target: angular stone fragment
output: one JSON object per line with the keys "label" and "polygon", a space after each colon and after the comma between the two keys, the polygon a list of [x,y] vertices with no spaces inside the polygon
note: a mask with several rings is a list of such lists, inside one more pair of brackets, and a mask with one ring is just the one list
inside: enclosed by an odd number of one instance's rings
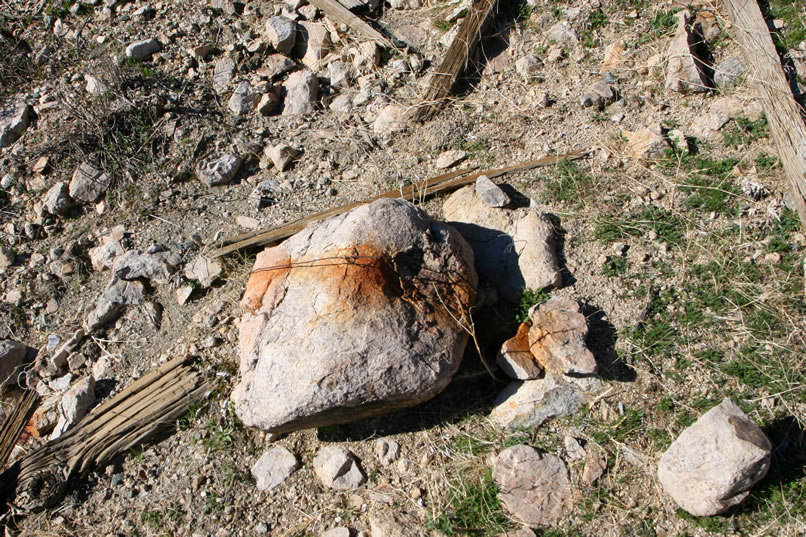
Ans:
{"label": "angular stone fragment", "polygon": [[379,460],[383,466],[388,466],[398,459],[400,452],[400,446],[398,442],[394,440],[389,440],[381,438],[376,441],[375,446],[375,452]]}
{"label": "angular stone fragment", "polygon": [[602,81],[598,81],[593,84],[585,91],[580,99],[580,104],[584,107],[593,107],[601,110],[616,99],[616,93],[613,89],[612,86]]}
{"label": "angular stone fragment", "polygon": [[477,272],[487,287],[495,288],[503,301],[513,303],[518,301],[524,288],[539,289],[556,287],[561,284],[562,278],[555,248],[554,227],[548,217],[534,209],[503,210],[487,207],[475,191],[474,185],[459,190],[447,198],[443,205],[443,215],[463,236],[473,248]]}
{"label": "angular stone fragment", "polygon": [[244,80],[238,84],[228,102],[228,107],[231,112],[236,115],[247,115],[254,111],[257,103],[258,97],[254,90],[249,82]]}
{"label": "angular stone fragment", "polygon": [[702,42],[702,37],[696,34],[690,26],[690,16],[687,11],[683,11],[678,14],[678,24],[677,31],[669,47],[665,86],[668,89],[679,92],[705,92],[710,89],[702,72],[703,62],[695,54],[698,43]]}
{"label": "angular stone fragment", "polygon": [[128,57],[142,59],[149,59],[153,54],[162,50],[162,45],[156,39],[148,39],[129,44],[125,50],[125,55]]}
{"label": "angular stone fragment", "polygon": [[542,61],[534,55],[529,55],[519,58],[515,63],[516,71],[521,75],[526,77],[534,75],[538,73],[542,69],[543,65]]}
{"label": "angular stone fragment", "polygon": [[750,488],[765,476],[770,466],[771,444],[759,427],[727,397],[723,402],[709,410],[679,436],[662,456],[658,469],[658,477],[665,490],[679,506],[695,516],[712,516],[740,503],[748,496]]}
{"label": "angular stone fragment", "polygon": [[598,370],[594,356],[587,348],[585,342],[588,330],[586,318],[582,313],[579,305],[575,300],[558,297],[549,300],[535,307],[530,313],[532,324],[528,335],[530,349],[535,358],[548,372],[560,374],[579,376],[592,375]]}
{"label": "angular stone fragment", "polygon": [[76,169],[73,174],[69,186],[69,195],[76,200],[87,203],[94,203],[106,193],[111,183],[111,178],[105,173],[91,164],[83,161]]}
{"label": "angular stone fragment", "polygon": [[279,171],[285,171],[294,159],[298,156],[300,152],[290,145],[281,143],[277,145],[268,147],[265,151],[265,155],[271,160],[275,168]]}
{"label": "angular stone fragment", "polygon": [[256,71],[259,76],[266,77],[273,81],[282,75],[293,70],[297,67],[293,61],[286,57],[280,54],[271,54],[265,58],[263,65]]}
{"label": "angular stone fragment", "polygon": [[205,184],[209,186],[215,186],[228,184],[236,175],[240,167],[242,160],[240,156],[232,154],[228,154],[220,157],[208,159],[200,162],[196,168],[197,177]]}
{"label": "angular stone fragment", "polygon": [[298,24],[298,31],[294,51],[296,56],[300,58],[302,63],[307,67],[313,71],[318,71],[321,66],[321,61],[327,53],[331,45],[330,33],[323,24],[304,21]]}
{"label": "angular stone fragment", "polygon": [[229,57],[225,57],[218,60],[215,65],[213,77],[213,87],[216,92],[220,94],[225,92],[229,87],[235,73],[236,65],[234,58]]}
{"label": "angular stone fragment", "polygon": [[4,245],[0,245],[0,273],[9,267],[13,265],[16,259],[16,255],[14,251]]}
{"label": "angular stone fragment", "polygon": [[19,139],[30,124],[31,120],[32,107],[21,97],[14,97],[0,108],[0,148],[9,146]]}
{"label": "angular stone fragment", "polygon": [[498,426],[512,429],[538,427],[547,420],[572,414],[601,387],[601,381],[593,378],[584,378],[558,377],[548,375],[543,378],[524,381],[516,381],[509,384],[499,393],[495,400],[495,405],[489,417]]}
{"label": "angular stone fragment", "polygon": [[554,24],[547,32],[546,37],[550,40],[557,43],[572,46],[576,46],[578,43],[578,37],[576,32],[567,21],[561,21]]}
{"label": "angular stone fragment", "polygon": [[498,455],[493,468],[493,478],[500,489],[499,497],[506,507],[515,517],[528,526],[549,526],[563,517],[571,507],[571,489],[566,466],[560,458],[551,454],[542,454],[533,448],[525,445],[517,445],[506,449]]}
{"label": "angular stone fragment", "polygon": [[290,54],[294,47],[297,35],[297,23],[290,19],[282,16],[273,16],[265,23],[266,35],[272,47],[278,52],[285,55]]}
{"label": "angular stone fragment", "polygon": [[64,215],[75,205],[69,194],[69,187],[66,182],[60,181],[53,185],[44,196],[43,201],[44,207],[50,214],[57,215]]}
{"label": "angular stone fragment", "polygon": [[458,368],[468,336],[453,320],[474,303],[477,282],[470,248],[454,230],[433,220],[408,202],[386,198],[312,225],[283,243],[259,254],[241,303],[244,313],[240,327],[240,381],[233,391],[236,412],[245,424],[275,433],[345,422],[413,405],[435,396],[448,384]]}
{"label": "angular stone fragment", "polygon": [[724,88],[734,85],[747,70],[744,60],[739,56],[731,56],[719,63],[714,70],[714,84],[719,88]]}
{"label": "angular stone fragment", "polygon": [[503,372],[511,378],[519,380],[527,380],[539,378],[543,371],[543,369],[532,354],[529,348],[528,334],[531,327],[531,320],[520,325],[516,335],[503,343],[501,349],[496,358],[496,362]]}
{"label": "angular stone fragment", "polygon": [[501,208],[505,207],[511,203],[509,196],[497,185],[490,180],[486,175],[482,175],[477,178],[475,185],[476,194],[487,207],[494,208]]}
{"label": "angular stone fragment", "polygon": [[181,261],[179,256],[170,250],[163,247],[157,246],[144,253],[137,250],[129,250],[116,259],[112,270],[116,277],[125,280],[132,280],[144,277],[157,283],[167,283]]}
{"label": "angular stone fragment", "polygon": [[328,67],[328,71],[331,87],[337,89],[344,89],[350,86],[351,81],[353,77],[353,71],[350,65],[341,61],[334,61],[329,63]]}
{"label": "angular stone fragment", "polygon": [[601,458],[595,455],[589,454],[586,459],[581,478],[581,481],[584,485],[591,486],[603,475],[607,468],[606,462]]}
{"label": "angular stone fragment", "polygon": [[22,369],[26,361],[27,347],[25,344],[12,340],[0,340],[0,388],[4,389],[11,386],[16,386],[18,374],[22,372]]}
{"label": "angular stone fragment", "polygon": [[222,272],[222,267],[220,263],[203,255],[199,255],[192,261],[186,265],[184,274],[187,279],[196,280],[205,288],[209,287]]}
{"label": "angular stone fragment", "polygon": [[638,160],[644,159],[649,160],[662,158],[669,146],[660,128],[646,128],[635,132],[624,129],[620,133],[627,139],[628,153],[634,158]]}
{"label": "angular stone fragment", "polygon": [[326,446],[319,450],[313,461],[315,474],[326,487],[338,490],[347,490],[356,488],[364,482],[365,478],[354,455],[344,447],[336,446]]}
{"label": "angular stone fragment", "polygon": [[434,166],[439,169],[445,169],[453,166],[465,159],[468,155],[467,151],[459,150],[449,150],[441,153],[437,158]]}
{"label": "angular stone fragment", "polygon": [[131,305],[138,305],[142,303],[144,295],[144,285],[137,281],[127,281],[116,278],[114,278],[108,285],[99,299],[95,308],[87,317],[84,323],[85,331],[90,332],[117,318],[126,306]]}
{"label": "angular stone fragment", "polygon": [[299,464],[295,455],[283,446],[276,446],[265,452],[252,468],[251,472],[256,481],[257,488],[261,490],[270,490],[281,484],[295,471],[299,468]]}
{"label": "angular stone fragment", "polygon": [[65,393],[59,405],[58,411],[59,415],[59,419],[50,437],[51,440],[58,438],[77,423],[89,412],[95,401],[95,380],[91,375],[78,381]]}
{"label": "angular stone fragment", "polygon": [[372,125],[373,132],[380,135],[388,135],[406,129],[407,125],[405,117],[405,109],[398,105],[390,104],[383,108],[376,118]]}
{"label": "angular stone fragment", "polygon": [[313,112],[319,95],[319,85],[317,77],[311,71],[303,70],[291,74],[288,78],[284,85],[286,95],[285,96],[282,116],[306,114]]}

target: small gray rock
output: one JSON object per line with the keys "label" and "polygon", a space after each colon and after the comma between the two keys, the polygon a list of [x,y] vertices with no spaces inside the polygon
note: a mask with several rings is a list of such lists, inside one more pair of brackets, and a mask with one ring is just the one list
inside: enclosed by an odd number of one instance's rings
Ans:
{"label": "small gray rock", "polygon": [[469,156],[467,152],[462,150],[449,150],[441,153],[437,158],[434,166],[439,169],[443,169],[451,167],[457,164]]}
{"label": "small gray rock", "polygon": [[296,41],[297,31],[297,23],[290,19],[282,16],[273,16],[265,23],[266,36],[269,40],[272,47],[278,52],[285,55],[290,54],[294,47]]}
{"label": "small gray rock", "polygon": [[516,71],[523,76],[531,76],[539,72],[543,65],[543,64],[538,57],[530,55],[519,58],[515,63]]}
{"label": "small gray rock", "polygon": [[319,450],[314,459],[314,470],[317,476],[326,487],[338,490],[347,490],[356,488],[364,482],[365,478],[354,455],[348,449],[338,446],[327,446]]}
{"label": "small gray rock", "polygon": [[6,104],[0,108],[0,148],[9,146],[19,139],[30,124],[32,107],[21,97],[14,97]]}
{"label": "small gray rock", "polygon": [[213,186],[224,185],[230,183],[237,173],[243,160],[238,155],[228,154],[223,156],[209,159],[202,161],[197,165],[196,170],[197,175],[201,182],[209,186]]}
{"label": "small gray rock", "polygon": [[397,441],[380,438],[375,442],[375,452],[379,460],[383,466],[388,466],[397,460],[400,454],[400,446]]}
{"label": "small gray rock", "polygon": [[580,99],[580,105],[584,107],[593,107],[601,110],[608,105],[615,101],[617,95],[612,86],[602,81],[597,81],[587,89]]}
{"label": "small gray rock", "polygon": [[490,415],[491,420],[498,426],[513,429],[538,427],[549,419],[571,415],[601,387],[601,381],[590,378],[580,379],[548,375],[544,378],[524,381],[516,381],[509,384],[499,393],[495,400],[495,405]]}
{"label": "small gray rock", "polygon": [[14,264],[16,259],[16,255],[14,251],[4,245],[0,245],[0,272],[4,271],[5,269]]}
{"label": "small gray rock", "polygon": [[549,40],[559,44],[574,46],[578,45],[578,37],[575,31],[567,21],[561,21],[554,24],[547,32],[546,36]]}
{"label": "small gray rock", "polygon": [[344,89],[350,86],[353,76],[353,70],[351,66],[345,62],[339,61],[332,61],[328,66],[328,71],[331,87],[337,89]]}
{"label": "small gray rock", "polygon": [[65,393],[59,405],[59,419],[49,439],[54,440],[66,432],[82,419],[89,411],[92,407],[95,401],[95,380],[91,375],[78,381]]}
{"label": "small gray rock", "polygon": [[317,77],[311,71],[303,70],[291,74],[288,78],[284,85],[285,91],[286,92],[282,116],[306,114],[313,112],[319,93],[319,85]]}
{"label": "small gray rock", "polygon": [[69,186],[69,195],[76,200],[88,203],[94,203],[106,193],[111,183],[111,178],[105,173],[88,162],[83,162],[77,167],[72,176]]}
{"label": "small gray rock", "polygon": [[533,448],[525,445],[515,445],[501,452],[496,459],[493,469],[493,479],[499,487],[499,497],[509,511],[518,519],[528,526],[549,526],[558,521],[567,513],[571,506],[571,489],[566,466],[559,457],[549,454],[542,454]]}
{"label": "small gray rock", "polygon": [[505,207],[511,203],[509,196],[497,185],[493,182],[486,175],[482,175],[477,178],[475,185],[475,189],[476,193],[484,204],[491,208],[501,208]]}
{"label": "small gray rock", "polygon": [[276,201],[276,193],[279,188],[276,181],[269,179],[258,184],[249,196],[250,205],[258,210],[270,205]]}
{"label": "small gray rock", "polygon": [[244,80],[238,84],[228,102],[228,107],[231,112],[236,115],[247,115],[254,111],[258,100],[258,96],[249,82]]}
{"label": "small gray rock", "polygon": [[158,283],[167,283],[181,261],[178,254],[162,247],[158,247],[145,253],[135,250],[129,250],[116,259],[112,269],[115,276],[123,280],[131,280],[145,278]]}
{"label": "small gray rock", "polygon": [[84,326],[87,332],[91,332],[116,318],[128,305],[138,305],[142,303],[144,295],[144,285],[138,281],[129,281],[113,278],[108,285],[99,299],[95,308],[87,317],[84,323]]}
{"label": "small gray rock", "polygon": [[199,255],[192,261],[186,265],[184,273],[187,279],[196,280],[205,288],[209,287],[222,272],[222,267],[220,263],[203,255]]}
{"label": "small gray rock", "polygon": [[140,59],[149,59],[153,54],[162,50],[162,45],[155,39],[148,39],[129,44],[125,50],[125,56]]}
{"label": "small gray rock", "polygon": [[271,160],[275,168],[279,171],[285,171],[291,163],[301,152],[287,144],[282,143],[277,145],[268,147],[265,151],[265,155]]}
{"label": "small gray rock", "polygon": [[256,481],[257,488],[261,490],[271,490],[285,481],[299,466],[297,459],[293,453],[284,447],[280,446],[276,446],[263,454],[256,464],[252,467],[251,472]]}
{"label": "small gray rock", "polygon": [[73,207],[74,203],[69,194],[69,187],[66,182],[61,181],[53,185],[44,196],[43,201],[45,209],[51,214],[56,215],[64,215]]}
{"label": "small gray rock", "polygon": [[350,537],[351,535],[350,529],[344,526],[340,527],[333,528],[325,532],[321,537]]}
{"label": "small gray rock", "polygon": [[0,386],[4,389],[8,387],[17,385],[17,378],[26,362],[27,348],[25,344],[12,340],[0,340]]}
{"label": "small gray rock", "polygon": [[236,65],[235,60],[230,57],[225,57],[220,59],[216,62],[213,77],[213,87],[216,92],[220,94],[225,92],[229,87],[235,73]]}
{"label": "small gray rock", "polygon": [[727,397],[723,402],[709,410],[679,436],[662,456],[658,469],[658,477],[664,489],[679,506],[695,516],[712,516],[740,503],[748,496],[750,488],[765,476],[769,469],[772,446],[760,428]]}
{"label": "small gray rock", "polygon": [[746,64],[741,56],[731,56],[718,64],[714,71],[713,79],[716,86],[722,88],[734,85],[747,70]]}

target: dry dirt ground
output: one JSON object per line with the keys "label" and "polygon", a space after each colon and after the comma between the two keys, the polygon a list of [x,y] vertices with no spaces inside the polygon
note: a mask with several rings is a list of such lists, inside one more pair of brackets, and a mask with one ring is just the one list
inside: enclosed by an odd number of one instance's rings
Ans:
{"label": "dry dirt ground", "polygon": [[[384,51],[380,64],[345,91],[368,97],[348,112],[332,112],[327,105],[338,92],[325,84],[316,111],[304,116],[234,116],[227,108],[228,91],[218,96],[212,86],[213,64],[226,54],[238,60],[237,77],[254,77],[269,52],[249,52],[249,45],[282,5],[260,0],[243,4],[170,1],[116,3],[109,19],[99,5],[6,0],[0,8],[2,43],[0,101],[22,94],[33,103],[57,102],[41,112],[18,143],[0,152],[0,176],[10,172],[22,185],[0,191],[0,239],[17,257],[0,280],[0,335],[40,348],[51,334],[69,338],[107,283],[109,273],[92,271],[87,252],[113,226],[123,225],[131,249],[164,243],[188,259],[243,231],[236,218],[245,215],[268,227],[439,174],[435,158],[448,148],[468,151],[467,164],[491,169],[546,155],[588,149],[589,157],[570,165],[512,175],[499,179],[552,214],[560,235],[565,284],[551,295],[569,295],[584,303],[591,327],[590,340],[608,389],[598,401],[536,430],[502,431],[486,418],[500,385],[484,373],[471,356],[453,384],[435,400],[393,415],[325,429],[301,431],[276,440],[299,456],[302,468],[272,492],[257,491],[249,469],[270,444],[262,433],[241,427],[227,399],[237,371],[238,304],[255,252],[236,253],[223,259],[224,273],[210,289],[197,288],[184,306],[174,296],[184,277],[148,289],[147,301],[83,344],[77,374],[98,371],[99,395],[108,396],[167,359],[190,352],[220,381],[206,405],[190,410],[173,435],[130,452],[77,485],[62,504],[46,512],[5,520],[9,535],[319,535],[341,525],[369,535],[369,512],[392,509],[410,529],[405,534],[494,535],[515,526],[496,499],[488,468],[490,456],[519,441],[565,457],[562,438],[571,434],[608,467],[592,487],[580,484],[581,463],[568,460],[574,487],[574,509],[560,525],[535,530],[538,535],[806,535],[806,443],[804,439],[806,347],[803,264],[806,239],[786,199],[787,185],[765,123],[745,101],[719,131],[697,139],[693,127],[719,97],[753,98],[748,79],[708,93],[682,94],[665,89],[663,55],[674,32],[676,3],[647,0],[537,1],[533,7],[504,1],[454,99],[432,121],[385,137],[372,132],[372,120],[386,104],[416,105],[428,76],[447,49],[437,42],[452,25],[444,20],[457,4],[430,1],[415,9],[378,8],[370,17],[392,35],[406,36],[413,46]],[[742,505],[719,517],[699,519],[678,510],[654,477],[659,456],[686,425],[729,395],[764,429],[774,446],[772,470]],[[37,216],[35,205],[55,181],[68,180],[78,163],[91,157],[115,179],[102,210],[80,205],[64,216]],[[310,464],[320,445],[337,442],[346,444],[359,458],[368,483],[349,494],[323,489]],[[803,81],[806,52],[803,5],[773,0],[768,7],[778,24],[778,41],[797,84]],[[623,132],[648,128],[678,129],[689,138],[689,150],[671,150],[651,161],[633,156]],[[237,178],[225,187],[206,187],[195,178],[194,165],[204,157],[233,149],[248,158]],[[700,2],[688,7],[717,26],[707,44],[713,65],[738,52],[722,5]],[[607,47],[620,42],[622,55],[609,69],[618,100],[601,108],[581,106],[580,98],[601,74]],[[303,150],[298,160],[284,173],[267,166],[263,148],[281,141]],[[126,44],[153,36],[165,45],[149,62],[118,61]],[[385,468],[372,451],[379,437],[395,438],[402,447],[401,461]],[[270,178],[277,182],[274,204],[256,210],[247,198],[256,184]],[[578,44],[557,45],[545,36],[557,21],[567,21],[578,35]],[[516,72],[515,61],[530,54],[543,60],[533,75]],[[104,79],[109,89],[96,97],[86,93],[85,73]],[[756,200],[741,188],[746,178],[766,187],[768,194]],[[342,31],[333,53],[343,54],[360,42]],[[206,61],[188,51],[207,43],[216,49]],[[439,217],[441,199],[424,201],[425,209]],[[403,58],[415,72],[395,72],[393,62]],[[33,59],[45,45],[51,51],[41,62]],[[33,171],[41,156],[48,158],[45,170]]]}

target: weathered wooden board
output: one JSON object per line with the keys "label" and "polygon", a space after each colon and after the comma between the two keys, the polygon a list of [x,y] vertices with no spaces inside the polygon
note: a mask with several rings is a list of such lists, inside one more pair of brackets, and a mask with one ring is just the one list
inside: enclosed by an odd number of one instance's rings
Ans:
{"label": "weathered wooden board", "polygon": [[422,98],[422,103],[414,111],[412,119],[417,122],[422,122],[432,118],[437,111],[443,106],[445,100],[450,94],[452,88],[460,74],[467,66],[469,58],[480,38],[483,27],[492,13],[497,0],[474,0],[453,42],[448,49],[442,62],[433,74],[429,84]]}
{"label": "weathered wooden board", "polygon": [[756,0],[726,0],[726,6],[733,25],[734,34],[742,49],[749,68],[750,80],[760,99],[785,172],[789,181],[792,194],[802,227],[806,230],[806,125],[802,116],[803,111],[793,97],[769,31]]}
{"label": "weathered wooden board", "polygon": [[0,469],[5,468],[6,463],[22,432],[28,422],[35,411],[40,399],[39,396],[35,390],[30,389],[24,392],[21,395],[13,410],[6,418],[0,428]]}
{"label": "weathered wooden board", "polygon": [[148,439],[157,433],[171,427],[187,410],[190,405],[206,396],[212,388],[212,381],[199,371],[193,358],[176,358],[155,369],[88,414],[78,425],[55,440],[32,452],[4,473],[0,478],[7,486],[9,480],[17,478],[12,498],[4,499],[27,511],[36,511],[54,504],[61,500],[69,483],[84,477],[94,468],[104,466],[115,456]]}
{"label": "weathered wooden board", "polygon": [[386,47],[393,48],[392,43],[376,30],[361,18],[354,14],[344,5],[337,0],[310,0],[310,3],[323,11],[329,19],[335,22],[345,24],[360,36],[374,41]]}
{"label": "weathered wooden board", "polygon": [[584,150],[563,155],[550,156],[535,160],[523,162],[510,167],[480,171],[466,176],[474,169],[463,169],[448,173],[416,183],[410,184],[400,189],[388,191],[372,198],[326,210],[279,227],[258,230],[227,239],[222,247],[212,251],[208,256],[215,258],[248,248],[265,245],[281,241],[302,230],[310,223],[343,213],[361,205],[385,198],[401,198],[409,201],[427,197],[437,193],[454,190],[472,182],[482,175],[486,175],[491,178],[543,166],[547,166],[581,158],[585,155]]}

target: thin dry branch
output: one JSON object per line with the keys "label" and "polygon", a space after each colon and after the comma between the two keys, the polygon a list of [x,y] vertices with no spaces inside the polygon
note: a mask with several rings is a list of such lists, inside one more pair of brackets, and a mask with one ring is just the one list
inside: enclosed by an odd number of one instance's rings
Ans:
{"label": "thin dry branch", "polygon": [[261,246],[282,241],[305,228],[310,223],[341,214],[361,205],[385,198],[401,198],[410,201],[417,198],[430,196],[440,192],[445,192],[457,189],[474,181],[482,174],[492,178],[540,167],[554,165],[567,161],[579,159],[585,156],[584,150],[561,155],[544,157],[540,159],[523,162],[509,167],[481,171],[465,175],[471,172],[472,168],[464,169],[442,175],[399,189],[388,191],[372,198],[326,210],[278,227],[258,230],[226,239],[223,246],[211,252],[208,256],[215,258],[252,247]]}

